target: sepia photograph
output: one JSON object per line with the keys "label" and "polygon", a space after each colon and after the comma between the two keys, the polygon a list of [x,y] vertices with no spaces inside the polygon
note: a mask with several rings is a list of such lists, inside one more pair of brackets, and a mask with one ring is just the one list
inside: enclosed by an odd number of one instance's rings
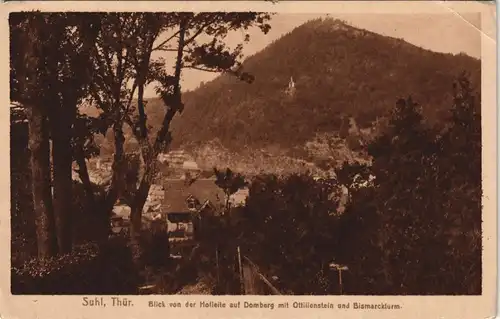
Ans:
{"label": "sepia photograph", "polygon": [[[16,10],[8,13],[10,87],[10,168],[10,225],[10,293],[14,295],[86,295],[78,304],[85,306],[127,306],[133,302],[120,295],[299,296],[479,296],[484,294],[484,277],[484,117],[482,86],[484,79],[482,13],[469,11],[455,13],[444,10],[410,13],[249,11],[119,11]],[[293,304],[293,308],[338,308],[331,299],[314,304],[314,299]],[[387,303],[375,308],[368,304],[351,302],[348,308],[399,309],[399,305]],[[218,299],[205,299],[197,307],[217,307]],[[245,301],[245,307],[265,308],[266,298],[254,303]],[[163,299],[150,299],[149,307],[163,307]],[[487,106],[495,114],[494,103]]]}

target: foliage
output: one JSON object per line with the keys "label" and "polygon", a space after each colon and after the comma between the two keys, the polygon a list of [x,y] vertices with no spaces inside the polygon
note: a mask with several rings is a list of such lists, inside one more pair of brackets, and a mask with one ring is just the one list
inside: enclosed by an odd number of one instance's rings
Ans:
{"label": "foliage", "polygon": [[[240,13],[175,13],[126,13],[92,14],[91,18],[99,22],[96,46],[92,53],[96,74],[94,84],[90,91],[92,100],[102,112],[98,117],[105,123],[103,132],[112,127],[114,142],[113,178],[107,202],[109,207],[122,192],[128,193],[131,209],[131,234],[134,238],[140,228],[142,210],[153,179],[157,173],[156,158],[159,153],[169,148],[171,141],[170,124],[175,115],[183,112],[183,104],[181,98],[181,79],[182,71],[188,68],[212,72],[224,72],[235,76],[240,80],[251,82],[251,78],[247,73],[243,72],[238,60],[241,56],[242,44],[230,49],[223,40],[229,31],[244,30],[256,25],[266,34],[270,27],[268,14],[252,12]],[[129,126],[138,144],[144,164],[144,172],[135,187],[123,191],[120,175],[124,165],[124,147],[125,137],[123,131],[124,123]],[[157,127],[156,135],[150,134],[144,99],[144,87],[155,82],[156,91],[165,105],[165,112]],[[152,58],[154,52],[177,52],[173,61]],[[133,105],[132,100],[137,89],[137,105]],[[245,41],[249,41],[249,36],[245,35]],[[173,73],[168,69],[173,65]]]}
{"label": "foliage", "polygon": [[[81,150],[73,150],[71,144],[72,128],[76,118],[77,105],[85,98],[92,75],[89,51],[96,36],[95,25],[83,20],[81,15],[73,13],[17,12],[9,14],[11,44],[10,64],[11,102],[19,102],[29,116],[29,144],[31,152],[32,180],[32,198],[36,219],[38,243],[38,255],[43,256],[50,256],[58,252],[71,252],[71,221],[69,217],[71,210],[71,176],[72,152]],[[49,156],[49,137],[52,142]]]}
{"label": "foliage", "polygon": [[229,210],[229,200],[230,196],[234,194],[239,190],[245,187],[247,183],[244,178],[244,176],[238,173],[234,173],[231,169],[228,168],[224,171],[220,171],[214,168],[214,174],[216,179],[215,182],[216,185],[223,190],[226,196],[226,210]]}
{"label": "foliage", "polygon": [[[379,36],[332,20],[314,20],[300,27],[240,65],[242,45],[228,49],[222,40],[230,32],[256,26],[267,33],[269,15],[261,13],[187,13],[35,14],[21,13],[10,15],[12,46],[22,48],[11,55],[11,98],[40,108],[55,105],[41,117],[51,117],[52,139],[70,137],[56,134],[58,111],[66,111],[89,95],[102,113],[96,118],[79,116],[70,132],[71,152],[79,167],[81,177],[85,176],[85,159],[96,153],[93,137],[111,128],[115,152],[112,185],[106,192],[82,178],[83,185],[73,184],[73,214],[88,221],[76,220],[75,231],[80,242],[93,239],[77,234],[110,224],[105,211],[120,197],[133,207],[133,221],[139,220],[155,171],[155,155],[169,148],[173,137],[182,136],[195,142],[219,136],[223,145],[240,149],[242,145],[280,149],[306,143],[315,152],[332,152],[326,160],[346,163],[336,171],[337,180],[313,178],[310,174],[258,175],[252,180],[246,205],[243,209],[229,211],[229,196],[247,184],[240,172],[214,170],[218,185],[227,194],[225,222],[214,219],[204,257],[218,251],[221,273],[233,287],[236,244],[269,274],[279,277],[281,288],[297,294],[330,294],[338,291],[335,277],[327,265],[334,260],[350,266],[343,290],[347,293],[378,294],[481,294],[481,131],[480,104],[474,92],[479,85],[479,62],[468,57],[437,54],[410,45],[402,41]],[[81,294],[134,293],[139,279],[123,237],[106,240],[99,246],[78,246],[74,252],[47,259],[35,259],[21,266],[16,251],[34,244],[32,185],[28,164],[27,131],[16,110],[11,110],[11,177],[13,253],[12,293]],[[160,231],[142,237],[142,257],[146,264],[161,267],[168,263],[168,236]],[[226,74],[181,98],[181,71],[189,68]],[[165,108],[162,113],[149,104],[149,119],[142,96],[133,104],[134,91],[154,82]],[[357,120],[361,127],[375,126],[376,139],[357,138],[346,125],[346,118]],[[151,59],[153,51],[177,51],[174,72],[167,72],[166,61]],[[141,157],[125,154],[124,124],[137,141]],[[459,68],[471,71],[471,80],[462,75],[448,96],[444,86]],[[345,212],[338,217],[338,198],[343,185],[350,194]],[[296,79],[298,89],[293,97],[281,95],[290,75]],[[358,163],[359,155],[346,154],[344,138],[352,151],[367,151],[372,160]],[[417,86],[421,90],[412,97],[400,99],[387,119],[383,116],[397,96],[408,96]],[[286,167],[297,164],[282,154],[276,158]],[[192,277],[196,261],[190,261],[185,271]],[[184,111],[171,135],[171,120]],[[443,128],[432,125],[450,114]],[[104,207],[104,214],[91,215],[95,207]],[[157,127],[156,136],[151,136],[147,123]],[[174,35],[162,41],[160,35],[169,30]],[[333,138],[322,131],[339,131]],[[253,157],[259,160],[270,154],[258,154]],[[388,52],[398,53],[397,61]],[[443,106],[453,104],[450,111]]]}
{"label": "foliage", "polygon": [[168,265],[170,260],[170,250],[169,237],[167,231],[163,222],[153,221],[152,228],[145,231],[141,237],[142,253],[143,253],[142,257],[144,264],[156,268],[164,267]]}
{"label": "foliage", "polygon": [[[454,105],[451,109],[451,126],[443,133],[437,136],[423,125],[423,118],[412,99],[399,100],[385,133],[369,146],[374,159],[371,171],[376,177],[374,188],[353,191],[351,201],[340,221],[341,241],[350,243],[340,254],[343,262],[350,265],[352,276],[345,289],[350,293],[391,294],[479,294],[481,290],[481,159],[480,119],[477,104],[467,78],[462,76],[457,81]],[[356,255],[349,252],[354,249]]]}
{"label": "foliage", "polygon": [[130,252],[123,238],[116,238],[109,241],[107,245],[99,247],[92,245],[83,245],[78,247],[71,253],[43,260],[34,259],[17,268],[13,268],[11,275],[12,280],[11,289],[13,294],[137,294],[138,275],[132,263]]}
{"label": "foliage", "polygon": [[140,173],[141,165],[140,154],[129,153],[124,156],[124,165],[122,173],[120,177],[123,187],[122,193],[119,194],[119,200],[130,206],[133,201],[134,197],[138,184],[140,180]]}
{"label": "foliage", "polygon": [[[309,158],[314,161],[317,166],[325,170],[330,170],[338,167],[345,162],[353,163],[357,162],[361,162],[369,163],[370,160],[362,146],[365,146],[365,141],[369,139],[369,136],[357,136],[357,134],[351,134],[347,135],[343,138],[336,134],[325,133],[321,134],[317,134],[312,140],[307,142],[304,148]],[[352,145],[356,142],[356,146]]]}
{"label": "foliage", "polygon": [[[9,18],[11,35],[11,100],[23,103],[25,108],[38,111],[35,124],[40,123],[39,130],[48,134],[32,132],[30,136],[37,139],[44,161],[34,159],[34,172],[43,172],[32,178],[37,186],[32,189],[38,219],[43,222],[38,230],[40,247],[50,246],[55,236],[61,252],[71,251],[71,173],[72,159],[77,162],[86,197],[86,210],[107,216],[118,198],[124,199],[131,207],[131,235],[139,234],[142,209],[153,179],[156,174],[155,159],[159,152],[170,145],[170,122],[175,115],[182,112],[180,84],[182,69],[191,68],[214,72],[224,72],[250,83],[254,79],[242,70],[239,60],[243,44],[230,49],[223,40],[228,33],[256,26],[266,33],[270,30],[269,14],[256,12],[228,13],[186,13],[58,13],[24,12],[11,14]],[[104,134],[111,128],[114,140],[113,173],[110,187],[97,198],[84,161],[98,151],[94,139],[95,134]],[[165,104],[167,111],[156,135],[149,139],[143,96],[145,84],[157,83],[157,92]],[[128,125],[135,137],[142,161],[125,156],[123,125]],[[77,105],[82,103],[97,107],[99,115],[94,118],[77,113]],[[178,52],[173,61],[152,58],[152,52]],[[50,177],[49,152],[49,139],[53,141],[52,155],[54,172]],[[52,255],[57,249],[44,248],[42,254]],[[137,107],[131,101],[138,90]],[[144,171],[140,175],[137,167],[144,163]],[[245,34],[243,42],[249,42],[249,35]],[[48,194],[51,184],[55,194]],[[171,61],[175,67],[170,71]],[[56,235],[52,229],[55,223]]]}
{"label": "foliage", "polygon": [[186,150],[193,154],[194,159],[201,169],[210,170],[213,176],[213,167],[230,167],[232,171],[251,176],[255,176],[261,174],[271,173],[279,175],[287,175],[293,173],[305,173],[309,171],[320,174],[321,169],[302,159],[297,158],[280,150],[256,150],[250,149],[246,150],[230,151],[215,140],[207,143],[199,147],[194,147]]}
{"label": "foliage", "polygon": [[[232,266],[232,252],[238,244],[244,253],[257,263],[266,275],[278,277],[277,285],[282,291],[297,294],[335,294],[339,292],[337,273],[329,269],[329,263],[333,262],[347,266],[348,270],[343,272],[343,294],[405,295],[440,294],[481,294],[481,130],[478,101],[467,77],[463,75],[457,79],[449,127],[438,132],[430,128],[417,103],[410,97],[398,100],[381,135],[370,142],[368,150],[373,159],[372,163],[346,163],[336,170],[336,180],[315,179],[310,176],[298,174],[281,177],[273,175],[260,175],[253,178],[245,207],[231,214],[230,230],[221,225],[218,234],[219,242],[225,242],[222,253]],[[341,187],[347,188],[349,196],[345,211],[341,215],[336,214]]]}
{"label": "foliage", "polygon": [[337,202],[335,196],[337,189],[336,185],[328,180],[314,180],[312,176],[295,174],[285,177],[279,177],[272,175],[257,176],[251,183],[247,203],[242,213],[238,240],[242,246],[243,253],[247,255],[259,265],[269,265],[266,274],[278,276],[283,289],[289,290],[296,294],[313,294],[330,293],[333,286],[325,287],[314,279],[327,273],[328,264],[335,256],[336,245],[335,229]]}
{"label": "foliage", "polygon": [[31,172],[29,168],[29,151],[27,147],[28,141],[28,130],[24,115],[19,120],[16,116],[15,111],[11,109],[10,150],[10,160],[11,166],[10,170],[11,218],[11,249],[12,255],[11,262],[15,265],[37,254],[35,219],[31,189]]}
{"label": "foliage", "polygon": [[[72,233],[74,244],[80,244],[88,242],[100,242],[105,241],[110,233],[111,214],[106,214],[98,210],[91,210],[89,206],[88,199],[85,187],[82,183],[73,180],[73,188],[72,209],[71,214],[73,221]],[[105,187],[102,185],[98,185],[92,184],[92,190],[96,199],[100,200],[104,197],[105,191]]]}
{"label": "foliage", "polygon": [[[20,266],[23,262],[36,256],[37,252],[35,221],[32,194],[31,174],[29,162],[30,156],[28,146],[28,131],[26,122],[24,117],[17,114],[15,109],[11,109],[11,140],[10,144],[11,160],[11,199],[12,259],[12,266]],[[88,210],[87,201],[84,188],[82,184],[74,181],[73,186],[72,208],[71,212],[74,219],[74,226],[72,230],[75,244],[81,244],[85,242],[97,240],[98,229],[109,225],[109,219],[95,211]],[[104,192],[101,186],[96,185],[92,185],[92,189],[98,199],[102,197]]]}
{"label": "foliage", "polygon": [[[78,113],[74,125],[73,130],[72,141],[72,148],[78,151],[81,146],[81,151],[83,152],[82,157],[86,159],[89,159],[96,156],[100,154],[100,148],[97,142],[96,136],[95,134],[101,130],[102,122],[97,119],[84,114]],[[73,155],[73,160],[77,160],[79,154],[75,151]]]}
{"label": "foliage", "polygon": [[[69,99],[81,99],[85,95],[87,86],[92,75],[89,63],[88,49],[96,35],[95,25],[84,20],[81,14],[66,12],[62,13],[17,12],[9,14],[9,19],[11,39],[10,76],[12,86],[11,93],[11,100],[29,104],[38,99],[47,100],[60,98]],[[30,45],[34,46],[34,55],[26,55]],[[65,93],[58,97],[53,90]],[[53,89],[47,91],[47,86]]]}
{"label": "foliage", "polygon": [[[481,119],[477,105],[481,105],[479,98],[473,90],[467,76],[461,76],[454,85],[455,91],[454,103],[451,110],[452,118],[452,125],[443,136],[439,145],[444,156],[438,159],[439,172],[443,175],[440,179],[439,188],[442,195],[442,210],[447,212],[440,221],[444,225],[444,246],[447,252],[441,256],[440,261],[443,273],[450,274],[442,279],[442,284],[452,286],[454,293],[481,294],[482,253],[482,166]],[[456,263],[460,263],[461,267],[457,270]]]}

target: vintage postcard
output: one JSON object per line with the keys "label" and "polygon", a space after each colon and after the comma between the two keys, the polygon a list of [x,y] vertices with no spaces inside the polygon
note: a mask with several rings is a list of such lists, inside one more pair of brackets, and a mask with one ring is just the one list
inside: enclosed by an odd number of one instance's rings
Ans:
{"label": "vintage postcard", "polygon": [[26,1],[1,4],[3,47],[1,53],[4,108],[0,110],[3,132],[0,250],[5,261],[0,265],[0,315],[1,319],[132,318],[486,318],[495,317],[497,270],[496,3],[473,1],[246,1]]}

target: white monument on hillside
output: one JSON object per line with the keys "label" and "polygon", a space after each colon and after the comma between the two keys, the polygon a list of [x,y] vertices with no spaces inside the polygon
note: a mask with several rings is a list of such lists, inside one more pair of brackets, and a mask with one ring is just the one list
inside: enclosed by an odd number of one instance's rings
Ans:
{"label": "white monument on hillside", "polygon": [[293,96],[295,94],[296,88],[295,83],[293,79],[293,76],[291,76],[288,85],[288,89],[287,87],[286,92],[289,96]]}

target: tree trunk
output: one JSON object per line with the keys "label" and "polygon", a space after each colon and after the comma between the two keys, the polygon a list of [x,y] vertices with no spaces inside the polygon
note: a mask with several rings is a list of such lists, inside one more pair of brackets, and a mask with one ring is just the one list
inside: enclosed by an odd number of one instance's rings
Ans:
{"label": "tree trunk", "polygon": [[87,201],[93,204],[90,206],[94,206],[95,202],[95,197],[93,187],[90,178],[85,159],[83,147],[82,145],[77,145],[75,152],[75,159],[78,166],[78,173],[84,187],[86,195]]}
{"label": "tree trunk", "polygon": [[[146,168],[139,187],[135,195],[134,201],[131,208],[131,215],[130,234],[133,241],[137,240],[141,229],[142,211],[145,203],[156,172],[156,165],[157,157],[162,147],[170,144],[169,130],[171,121],[180,107],[180,78],[182,66],[182,61],[184,45],[184,41],[186,30],[186,22],[182,22],[180,27],[178,49],[174,76],[175,78],[174,93],[175,100],[174,105],[171,105],[164,117],[162,127],[158,133],[154,144],[152,148],[147,146],[147,132],[138,136],[141,146],[141,150]],[[139,106],[143,109],[141,89],[141,85],[139,85]],[[141,122],[141,127],[145,126],[145,117],[142,113]]]}
{"label": "tree trunk", "polygon": [[82,145],[77,145],[75,151],[75,159],[79,168],[78,173],[83,185],[85,193],[85,210],[86,214],[90,215],[90,218],[85,218],[85,221],[92,223],[94,232],[91,238],[101,242],[105,241],[107,239],[110,232],[110,221],[106,212],[101,209],[104,207],[104,197],[97,197],[94,192],[94,188],[91,182],[86,162]]}
{"label": "tree trunk", "polygon": [[145,139],[147,138],[146,117],[144,107],[144,80],[140,79],[141,82],[138,85],[138,110],[140,119],[139,123],[140,135],[141,139]]}
{"label": "tree trunk", "polygon": [[123,122],[119,121],[113,126],[114,138],[114,143],[115,149],[112,168],[112,176],[111,185],[100,206],[102,212],[109,214],[112,210],[117,200],[122,193],[124,186],[125,181],[124,178],[124,163],[125,165],[124,156],[124,143],[125,139],[122,128]]}
{"label": "tree trunk", "polygon": [[138,261],[142,253],[140,244],[140,240],[142,225],[142,211],[148,195],[150,187],[150,183],[141,183],[141,184],[138,190],[135,195],[133,203],[131,204],[130,229],[130,241],[134,257],[134,260]]}
{"label": "tree trunk", "polygon": [[31,152],[32,188],[34,210],[36,217],[36,228],[37,238],[38,258],[44,258],[54,256],[57,252],[57,243],[55,231],[55,224],[53,212],[50,178],[50,156],[47,118],[43,109],[38,106],[29,106],[28,111],[29,139],[29,148]]}
{"label": "tree trunk", "polygon": [[52,119],[52,142],[53,140],[52,154],[54,170],[53,172],[54,184],[54,208],[55,220],[59,253],[69,253],[72,249],[72,200],[72,190],[73,186],[72,177],[72,159],[71,136],[71,124],[73,123],[70,112],[61,109],[56,111]]}
{"label": "tree trunk", "polygon": [[33,207],[33,203],[30,164],[30,153],[28,147],[28,140],[29,136],[27,124],[13,122],[11,114],[11,136],[10,140],[11,152],[10,156],[11,166],[11,251],[11,261],[12,265],[20,265],[37,255],[37,242],[35,220],[35,213]]}
{"label": "tree trunk", "polygon": [[131,206],[131,236],[135,236],[139,234],[142,226],[141,223],[142,215],[142,211],[148,195],[150,189],[151,183],[149,182],[145,182],[144,178],[139,188],[135,195],[134,200]]}

